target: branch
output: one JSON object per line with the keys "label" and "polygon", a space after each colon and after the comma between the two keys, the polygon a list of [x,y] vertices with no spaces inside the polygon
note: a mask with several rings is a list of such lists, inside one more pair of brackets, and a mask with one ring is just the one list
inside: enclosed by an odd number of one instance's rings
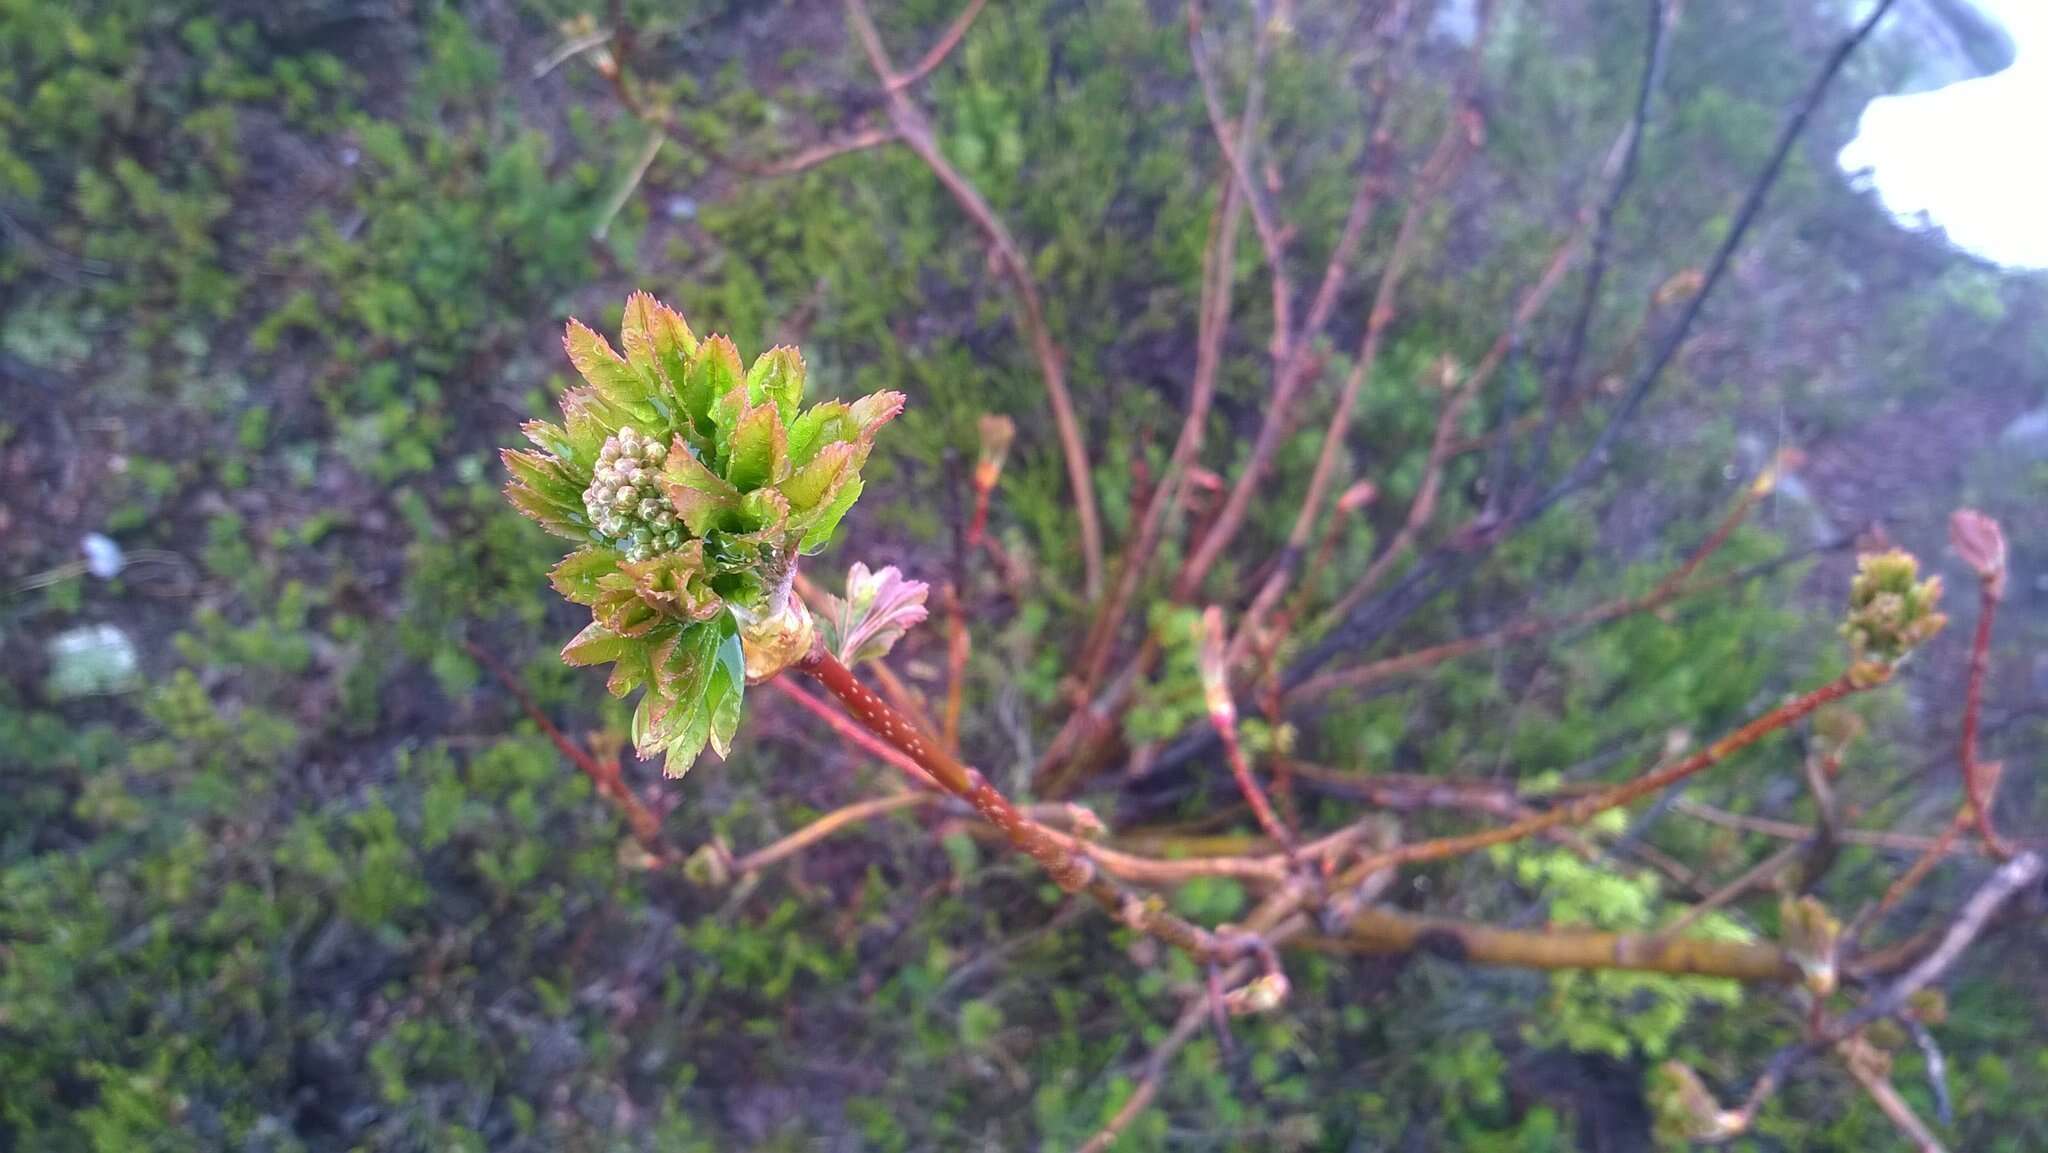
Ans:
{"label": "branch", "polygon": [[[1039,365],[1065,460],[1081,538],[1087,597],[1092,600],[1102,593],[1104,548],[1086,446],[1065,380],[1062,353],[1051,335],[1030,266],[1020,247],[977,189],[943,156],[924,116],[902,88],[885,88],[888,113],[899,139],[919,156],[968,217],[981,230],[1023,305],[1023,322]],[[896,76],[864,0],[844,0],[850,23],[874,71],[885,86]]]}
{"label": "branch", "polygon": [[1560,617],[1530,618],[1487,632],[1394,656],[1351,669],[1322,674],[1298,684],[1285,695],[1288,701],[1306,701],[1340,688],[1357,688],[1431,667],[1455,658],[1562,631],[1606,622],[1658,609],[1684,596],[1694,595],[1741,582],[1782,566],[1785,558],[1694,585],[1691,580],[1701,566],[1722,546],[1775,483],[1776,469],[1771,467],[1756,479],[1709,536],[1647,594],[1622,598]]}
{"label": "branch", "polygon": [[1666,9],[1674,0],[1648,0],[1649,22],[1642,73],[1633,114],[1609,160],[1615,173],[1597,210],[1590,259],[1579,303],[1555,379],[1556,387],[1540,428],[1535,455],[1539,469],[1547,462],[1550,439],[1572,393],[1603,285],[1611,247],[1614,216],[1636,177],[1641,144],[1665,66],[1670,25],[1675,22],[1676,11]]}
{"label": "branch", "polygon": [[908,71],[885,78],[885,91],[895,93],[916,84],[943,63],[962,40],[986,4],[988,0],[971,0],[927,53]]}
{"label": "branch", "polygon": [[[1778,178],[1795,142],[1849,57],[1865,41],[1896,0],[1879,0],[1872,13],[1831,52],[1782,132],[1771,157],[1753,183],[1704,281],[1651,360],[1641,371],[1592,447],[1552,490],[1513,511],[1503,525],[1470,545],[1470,551],[1439,553],[1412,568],[1404,578],[1384,592],[1355,607],[1345,620],[1291,665],[1282,681],[1288,688],[1300,684],[1341,653],[1362,649],[1382,638],[1437,595],[1468,580],[1489,551],[1515,527],[1533,518],[1589,481],[1624,424],[1654,388],[1684,342]],[[1156,769],[1192,758],[1209,747],[1198,735],[1162,755]]]}
{"label": "branch", "polygon": [[815,697],[782,677],[768,683],[798,705],[827,723],[841,737],[863,751],[901,770],[915,782],[930,788],[936,788],[937,784],[916,761],[889,744],[878,739],[842,714],[833,710]]}
{"label": "branch", "polygon": [[741,162],[737,164],[741,171],[763,178],[783,177],[800,173],[840,157],[891,143],[899,138],[895,129],[870,126],[856,130],[843,136],[814,145],[784,158],[761,164]]}
{"label": "branch", "polygon": [[1851,671],[1765,713],[1687,757],[1596,794],[1576,798],[1557,807],[1498,828],[1408,844],[1367,857],[1350,871],[1361,876],[1372,871],[1453,858],[1519,840],[1559,826],[1583,824],[1598,814],[1663,790],[1725,760],[1730,756],[1835,701],[1889,682],[1893,668],[1878,664]]}
{"label": "branch", "polygon": [[1621,432],[1643,404],[1687,340],[1696,321],[1731,266],[1734,257],[1755,222],[1803,131],[1842,67],[1897,1],[1878,0],[1869,15],[1831,51],[1821,70],[1782,129],[1767,162],[1740,205],[1726,236],[1712,257],[1700,289],[1690,297],[1675,324],[1658,346],[1596,437],[1594,443],[1553,487],[1535,499],[1517,520],[1524,520],[1545,510],[1590,481],[1606,461]]}
{"label": "branch", "polygon": [[1798,965],[1784,950],[1773,944],[1649,934],[1616,933],[1567,928],[1512,930],[1474,922],[1419,916],[1380,906],[1360,911],[1338,937],[1310,937],[1298,943],[1301,948],[1382,955],[1431,954],[1462,963],[1543,970],[1566,969],[1607,969],[1727,978],[1741,981],[1795,984],[1801,979]]}
{"label": "branch", "polygon": [[1946,931],[1938,945],[1896,981],[1868,999],[1861,1007],[1822,1026],[1809,1038],[1779,1051],[1769,1062],[1738,1112],[1746,1125],[1796,1066],[1855,1034],[1873,1022],[1898,1015],[1913,995],[1939,979],[1980,935],[1994,913],[2018,892],[2039,881],[2043,872],[2043,860],[2032,852],[2022,852],[2001,865],[1973,894]]}
{"label": "branch", "polygon": [[654,858],[666,857],[669,851],[661,836],[662,817],[624,781],[622,769],[617,760],[603,761],[573,741],[549,719],[511,671],[490,652],[474,641],[465,640],[463,644],[466,651],[498,681],[526,715],[570,762],[590,780],[596,792],[620,810],[636,843]]}
{"label": "branch", "polygon": [[1059,887],[1068,893],[1085,893],[1133,929],[1154,935],[1204,961],[1233,959],[1239,950],[1207,931],[1138,896],[1102,873],[1064,837],[1022,813],[978,771],[958,760],[857,680],[818,640],[794,669],[817,680],[861,725],[911,759],[944,789],[965,802],[1006,837],[1013,846],[1036,861]]}

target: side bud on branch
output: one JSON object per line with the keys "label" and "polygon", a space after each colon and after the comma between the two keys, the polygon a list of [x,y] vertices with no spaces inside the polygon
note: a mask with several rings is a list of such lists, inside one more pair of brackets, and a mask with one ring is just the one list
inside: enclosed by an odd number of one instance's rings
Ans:
{"label": "side bud on branch", "polygon": [[1648,1086],[1655,1138],[1663,1147],[1680,1147],[1689,1143],[1726,1141],[1746,1129],[1746,1119],[1740,1112],[1724,1108],[1692,1068],[1680,1061],[1666,1061],[1652,1073]]}
{"label": "side bud on branch", "polygon": [[2001,528],[1996,520],[1976,510],[1960,508],[1951,515],[1949,530],[1951,547],[1983,583],[1989,595],[1995,599],[2003,599],[2007,569],[2007,547]]}
{"label": "side bud on branch", "polygon": [[1858,572],[1852,583],[1849,613],[1841,632],[1849,641],[1856,667],[1867,670],[1864,675],[1880,679],[1910,652],[1939,632],[1948,619],[1937,610],[1942,590],[1939,576],[1920,580],[1917,559],[1900,549],[1860,557]]}

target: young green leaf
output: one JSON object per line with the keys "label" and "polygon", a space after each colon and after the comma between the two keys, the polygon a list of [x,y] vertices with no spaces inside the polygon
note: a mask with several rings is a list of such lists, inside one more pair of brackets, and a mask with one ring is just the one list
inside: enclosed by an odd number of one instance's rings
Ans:
{"label": "young green leaf", "polygon": [[733,431],[727,475],[729,482],[743,492],[773,484],[787,477],[789,471],[785,430],[777,411],[771,406],[764,405],[748,409],[740,418]]}
{"label": "young green leaf", "polygon": [[805,381],[805,366],[801,356],[796,349],[784,346],[773,349],[757,358],[748,371],[746,382],[750,402],[757,405],[767,403],[772,404],[785,426],[798,417]]}
{"label": "young green leaf", "polygon": [[645,409],[647,417],[653,415],[649,402],[649,378],[644,377],[601,336],[580,322],[572,320],[568,326],[564,343],[571,360],[578,372],[607,402],[638,415]]}

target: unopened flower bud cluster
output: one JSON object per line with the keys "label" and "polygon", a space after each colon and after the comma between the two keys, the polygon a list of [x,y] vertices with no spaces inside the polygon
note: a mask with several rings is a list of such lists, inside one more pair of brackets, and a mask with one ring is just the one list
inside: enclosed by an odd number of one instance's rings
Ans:
{"label": "unopened flower bud cluster", "polygon": [[584,506],[594,530],[617,546],[629,561],[638,561],[680,547],[684,538],[675,513],[662,491],[661,467],[668,450],[660,441],[643,436],[635,429],[626,425],[603,443],[590,484],[583,493]]}

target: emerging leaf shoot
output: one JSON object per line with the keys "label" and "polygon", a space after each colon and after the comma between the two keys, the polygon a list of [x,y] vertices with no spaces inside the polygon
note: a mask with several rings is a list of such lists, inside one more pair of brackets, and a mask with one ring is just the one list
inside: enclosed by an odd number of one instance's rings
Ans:
{"label": "emerging leaf shoot", "polygon": [[900,412],[904,398],[895,391],[802,407],[806,365],[795,348],[774,348],[745,368],[732,341],[720,335],[699,341],[681,315],[642,292],[627,300],[618,352],[600,334],[572,320],[564,344],[585,384],[563,395],[561,424],[531,421],[524,430],[535,451],[504,451],[510,503],[550,531],[580,546],[550,573],[555,588],[570,601],[590,607],[593,620],[562,652],[570,665],[612,665],[609,689],[620,698],[645,685],[631,731],[640,756],[664,755],[669,775],[681,776],[707,744],[723,756],[736,732],[745,684],[773,676],[809,650],[811,620],[791,591],[799,556],[821,550],[861,492],[861,470],[878,429]]}

